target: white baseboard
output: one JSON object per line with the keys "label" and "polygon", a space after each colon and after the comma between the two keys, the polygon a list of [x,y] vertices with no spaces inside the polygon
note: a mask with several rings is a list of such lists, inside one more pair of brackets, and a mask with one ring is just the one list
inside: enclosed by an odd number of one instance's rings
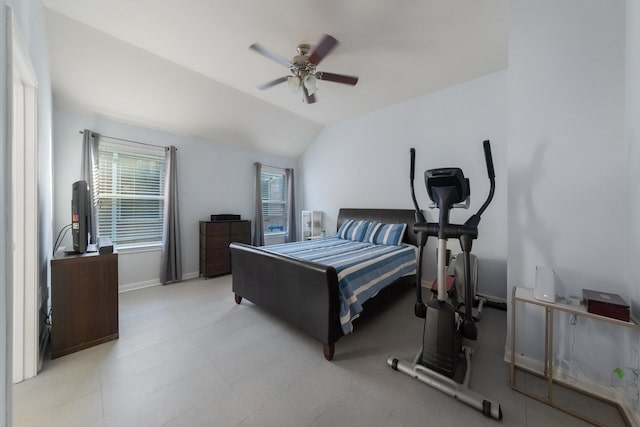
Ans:
{"label": "white baseboard", "polygon": [[[161,285],[159,278],[149,280],[126,284],[119,286],[119,293],[122,293],[145,288]],[[183,274],[182,281],[193,279],[199,277],[199,272],[191,272]]]}
{"label": "white baseboard", "polygon": [[478,296],[484,298],[488,301],[493,303],[504,304],[506,305],[508,301],[504,298],[499,297],[492,295],[487,294],[477,293]]}
{"label": "white baseboard", "polygon": [[[491,295],[479,293],[478,292],[476,296],[485,298],[488,301],[493,303],[502,304],[507,304],[507,300],[503,298]],[[429,290],[433,287],[434,280],[422,279],[421,284],[422,287]]]}

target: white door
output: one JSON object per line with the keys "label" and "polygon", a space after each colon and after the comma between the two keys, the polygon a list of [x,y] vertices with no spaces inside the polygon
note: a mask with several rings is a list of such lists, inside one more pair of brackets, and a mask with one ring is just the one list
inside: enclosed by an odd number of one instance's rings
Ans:
{"label": "white door", "polygon": [[11,134],[10,156],[11,160],[11,210],[12,237],[11,266],[13,302],[8,301],[12,308],[13,383],[19,382],[36,375],[38,363],[38,223],[38,205],[37,184],[38,180],[37,143],[37,80],[27,52],[11,15],[10,24],[11,47],[8,52],[12,85],[9,103]]}

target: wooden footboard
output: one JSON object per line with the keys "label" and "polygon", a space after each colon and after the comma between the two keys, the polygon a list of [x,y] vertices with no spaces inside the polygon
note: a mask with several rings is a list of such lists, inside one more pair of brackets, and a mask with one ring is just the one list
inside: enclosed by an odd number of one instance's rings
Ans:
{"label": "wooden footboard", "polygon": [[233,271],[232,286],[237,304],[244,298],[320,341],[323,345],[323,352],[327,361],[333,358],[335,342],[343,335],[339,321],[339,303],[337,274],[333,267],[307,262],[302,262],[276,254],[264,251],[259,248],[239,243],[232,243],[230,247]]}

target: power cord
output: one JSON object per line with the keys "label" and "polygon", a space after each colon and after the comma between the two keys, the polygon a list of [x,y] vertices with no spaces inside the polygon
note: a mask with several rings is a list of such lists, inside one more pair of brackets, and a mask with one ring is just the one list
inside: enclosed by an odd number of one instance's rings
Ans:
{"label": "power cord", "polygon": [[51,319],[52,310],[50,307],[49,310],[42,309],[42,310],[44,317],[44,322],[45,326],[50,327],[52,326]]}
{"label": "power cord", "polygon": [[58,234],[58,235],[54,244],[53,253],[52,255],[55,255],[56,251],[57,251],[59,246],[66,235],[66,234],[72,226],[72,224],[67,224],[62,228]]}
{"label": "power cord", "polygon": [[588,378],[583,372],[580,366],[580,362],[575,355],[576,331],[576,323],[570,323],[570,346],[568,350],[569,356],[567,360],[556,353],[555,357],[561,367],[563,366],[567,369],[570,381],[575,381],[581,378]]}
{"label": "power cord", "polygon": [[[613,370],[611,373],[609,388],[618,391],[625,395],[634,409],[640,408],[640,361],[638,361],[638,367],[634,368],[629,366],[620,367]],[[576,334],[576,323],[570,317],[570,344],[568,350],[568,358],[564,358],[558,353],[554,354],[554,360],[561,369],[564,368],[568,377],[568,382],[575,382],[581,379],[590,379],[581,369],[580,362],[575,356]],[[640,357],[640,351],[634,347],[636,357]],[[566,298],[560,297],[560,300],[564,299],[568,301]]]}

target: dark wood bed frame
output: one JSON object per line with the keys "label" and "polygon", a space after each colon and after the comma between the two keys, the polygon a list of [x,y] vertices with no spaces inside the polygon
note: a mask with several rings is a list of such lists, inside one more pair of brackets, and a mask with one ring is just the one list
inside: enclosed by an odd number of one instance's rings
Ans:
{"label": "dark wood bed frame", "polygon": [[[294,259],[264,251],[257,247],[239,243],[231,243],[230,248],[232,263],[232,287],[237,305],[244,298],[322,342],[324,355],[327,360],[332,360],[335,350],[335,343],[343,334],[339,320],[339,303],[337,274],[333,267]],[[338,216],[337,229],[348,219],[361,220],[373,220],[385,223],[407,223],[404,242],[417,245],[416,234],[411,230],[416,218],[414,210],[396,209],[341,209]],[[415,280],[415,276],[401,278],[397,281]]]}

